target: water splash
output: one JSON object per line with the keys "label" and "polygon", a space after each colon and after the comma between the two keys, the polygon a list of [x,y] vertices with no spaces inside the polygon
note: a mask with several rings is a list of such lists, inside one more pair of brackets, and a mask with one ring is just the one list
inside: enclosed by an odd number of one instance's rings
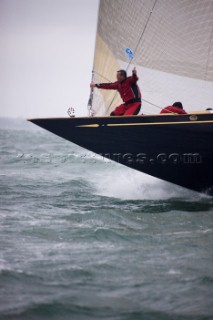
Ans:
{"label": "water splash", "polygon": [[116,166],[116,170],[112,164],[101,173],[101,172],[94,174],[91,178],[92,182],[95,187],[97,194],[104,196],[118,198],[124,200],[162,200],[172,198],[192,198],[198,197],[197,194],[189,190],[176,186],[172,184],[139,172],[133,170],[128,168]]}

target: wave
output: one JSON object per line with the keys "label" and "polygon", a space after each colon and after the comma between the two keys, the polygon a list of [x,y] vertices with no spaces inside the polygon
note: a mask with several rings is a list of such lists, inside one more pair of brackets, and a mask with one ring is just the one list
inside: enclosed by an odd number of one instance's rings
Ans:
{"label": "wave", "polygon": [[166,182],[150,176],[118,165],[117,165],[115,169],[115,165],[111,164],[101,172],[94,174],[91,178],[92,183],[95,187],[97,194],[104,196],[118,198],[124,200],[164,200],[172,198],[178,198],[185,199],[189,198],[194,200],[198,198],[203,198],[203,195],[198,195],[194,192],[174,185],[170,183]]}
{"label": "wave", "polygon": [[4,173],[8,171],[8,164],[10,164],[10,169],[17,170],[18,167],[23,174],[29,170],[31,179],[35,171],[36,176],[45,169],[45,175],[52,176],[53,181],[57,177],[67,181],[70,176],[70,180],[77,179],[84,180],[88,188],[88,183],[94,191],[92,192],[96,195],[124,200],[165,200],[178,198],[179,199],[193,201],[199,201],[207,197],[175,185],[123,166],[122,165],[103,158],[95,154],[76,145],[44,131],[32,132],[27,135],[23,132],[10,131],[2,130],[2,142],[8,141],[2,149],[2,164],[4,164]]}

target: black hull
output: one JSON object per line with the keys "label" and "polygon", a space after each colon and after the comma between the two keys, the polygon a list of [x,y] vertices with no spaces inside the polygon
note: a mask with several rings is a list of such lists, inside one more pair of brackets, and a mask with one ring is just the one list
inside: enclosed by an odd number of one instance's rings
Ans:
{"label": "black hull", "polygon": [[182,115],[131,116],[129,117],[105,117],[83,118],[65,118],[31,119],[30,121],[47,130],[82,147],[134,169],[189,189],[208,194],[213,196],[213,153],[212,149],[213,137],[213,114],[202,113],[204,114]]}

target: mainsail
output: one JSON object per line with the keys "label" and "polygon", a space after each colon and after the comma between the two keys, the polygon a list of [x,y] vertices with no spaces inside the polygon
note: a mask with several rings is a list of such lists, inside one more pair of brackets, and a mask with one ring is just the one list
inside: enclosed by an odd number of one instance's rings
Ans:
{"label": "mainsail", "polygon": [[[131,70],[135,65],[140,79],[139,83],[143,96],[142,113],[147,114],[159,113],[161,108],[176,101],[181,101],[186,111],[198,110],[213,106],[213,0],[100,0],[93,71],[95,83],[116,81],[116,71],[120,69],[128,69],[128,73],[131,74]],[[95,116],[108,115],[121,101],[119,95],[113,91],[94,89],[92,108]],[[133,59],[125,53],[128,47],[133,53]]]}

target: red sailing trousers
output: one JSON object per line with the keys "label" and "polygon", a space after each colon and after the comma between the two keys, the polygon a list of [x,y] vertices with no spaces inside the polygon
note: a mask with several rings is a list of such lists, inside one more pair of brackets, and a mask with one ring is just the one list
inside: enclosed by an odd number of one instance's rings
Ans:
{"label": "red sailing trousers", "polygon": [[111,114],[111,116],[115,116],[128,115],[137,115],[139,113],[141,106],[141,102],[133,102],[135,103],[127,104],[122,104],[117,107],[116,108]]}

